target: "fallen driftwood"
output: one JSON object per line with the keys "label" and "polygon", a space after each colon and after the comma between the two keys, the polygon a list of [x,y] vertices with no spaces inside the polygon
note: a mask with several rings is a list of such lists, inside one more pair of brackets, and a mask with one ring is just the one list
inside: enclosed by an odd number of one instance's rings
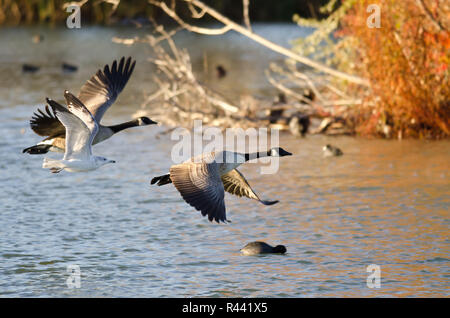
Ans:
{"label": "fallen driftwood", "polygon": [[[213,29],[194,26],[183,21],[176,13],[174,0],[170,8],[164,2],[151,0],[149,2],[159,7],[177,22],[181,26],[170,31],[152,21],[155,27],[155,34],[142,38],[134,38],[130,39],[114,38],[114,42],[129,45],[139,42],[146,42],[152,47],[154,54],[149,60],[157,69],[153,78],[158,88],[148,95],[141,109],[168,127],[181,126],[191,128],[195,119],[201,119],[205,125],[223,128],[234,127],[246,128],[255,127],[264,127],[289,131],[295,136],[303,136],[307,133],[344,134],[354,133],[347,120],[340,120],[346,108],[361,104],[361,100],[352,98],[348,96],[332,84],[329,76],[336,76],[363,86],[366,84],[365,80],[333,70],[328,67],[300,56],[293,52],[268,41],[253,33],[248,18],[244,17],[246,27],[240,26],[199,1],[195,0],[178,0],[187,3],[193,18],[199,19],[208,14],[224,24],[223,28]],[[231,101],[219,92],[213,90],[198,80],[193,72],[190,57],[187,50],[178,48],[172,38],[178,31],[184,29],[203,34],[215,35],[234,30],[243,34],[269,48],[291,58],[283,65],[271,64],[266,73],[267,80],[281,92],[275,101],[265,100],[248,95],[242,96],[239,101]],[[316,71],[307,73],[296,68],[296,62],[301,62]],[[226,76],[226,69],[217,69],[218,78]],[[248,11],[248,1],[243,0],[244,14]]]}
{"label": "fallen driftwood", "polygon": [[[153,78],[158,88],[147,97],[140,110],[168,127],[182,126],[191,129],[195,119],[201,119],[205,125],[214,126],[224,128],[232,127],[237,128],[264,127],[291,132],[294,136],[303,136],[307,133],[323,133],[328,134],[351,133],[351,130],[345,127],[345,122],[332,119],[330,106],[318,100],[317,95],[324,101],[323,94],[317,87],[304,89],[299,97],[279,93],[274,101],[257,98],[249,95],[242,95],[238,103],[231,102],[225,97],[198,80],[193,72],[190,57],[186,50],[178,48],[172,38],[173,32],[168,32],[161,26],[156,26],[156,34],[145,38],[152,47],[155,54],[149,60],[157,69]],[[310,128],[312,119],[321,121],[324,117],[335,123],[318,128]],[[124,44],[128,42],[124,39]]]}

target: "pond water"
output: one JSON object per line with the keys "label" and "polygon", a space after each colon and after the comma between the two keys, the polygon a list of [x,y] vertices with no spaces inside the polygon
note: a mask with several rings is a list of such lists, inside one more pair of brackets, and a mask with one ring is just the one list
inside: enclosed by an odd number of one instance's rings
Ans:
{"label": "pond water", "polygon": [[[233,222],[229,224],[210,223],[184,201],[173,186],[149,187],[151,177],[165,173],[171,165],[170,154],[173,143],[169,135],[156,136],[166,128],[153,126],[129,129],[96,146],[93,153],[116,160],[116,164],[103,167],[90,173],[62,173],[54,175],[41,168],[43,156],[22,155],[22,149],[41,140],[30,130],[28,122],[36,107],[42,107],[46,96],[62,101],[64,88],[78,93],[79,87],[100,67],[118,57],[130,55],[137,59],[137,66],[130,81],[116,103],[106,114],[103,123],[110,124],[128,120],[152,90],[153,69],[147,59],[152,52],[145,43],[129,47],[111,43],[111,37],[135,35],[135,29],[87,27],[80,30],[37,28],[0,28],[0,297],[352,297],[424,297],[449,296],[450,278],[449,210],[450,200],[449,166],[450,141],[390,141],[343,137],[310,136],[299,138],[281,134],[280,145],[295,156],[281,158],[279,172],[274,175],[261,175],[257,164],[245,164],[241,169],[254,189],[264,198],[281,200],[278,204],[266,207],[254,201],[226,194],[227,215]],[[177,43],[188,48],[199,66],[205,53],[211,65],[222,63],[230,72],[223,82],[217,82],[212,73],[205,77],[217,88],[236,96],[242,93],[274,94],[264,77],[264,70],[271,61],[282,61],[281,57],[234,33],[219,37],[206,37],[184,33],[177,37]],[[256,32],[287,47],[290,41],[308,32],[292,25],[255,25]],[[246,243],[258,240],[287,246],[286,255],[244,256],[238,252]],[[67,287],[67,265],[78,265],[81,272],[81,287],[72,289]],[[369,264],[380,266],[381,288],[369,288],[366,283]],[[329,142],[345,151],[342,157],[324,158],[320,149]],[[60,69],[61,62],[69,62],[79,66],[79,72],[64,75]],[[37,64],[42,67],[36,74],[22,74],[21,63]],[[43,43],[33,44],[30,37],[38,33],[44,36]],[[149,30],[138,30],[138,34],[145,34]]]}

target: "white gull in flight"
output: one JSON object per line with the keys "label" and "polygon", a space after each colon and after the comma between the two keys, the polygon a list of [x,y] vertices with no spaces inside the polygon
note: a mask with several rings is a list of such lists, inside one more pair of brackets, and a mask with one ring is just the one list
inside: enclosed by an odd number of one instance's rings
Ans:
{"label": "white gull in flight", "polygon": [[63,170],[70,172],[82,172],[94,170],[106,164],[116,162],[106,158],[92,155],[92,143],[99,129],[99,126],[97,121],[85,106],[79,99],[69,92],[65,91],[64,96],[67,103],[68,109],[54,101],[47,98],[47,102],[51,107],[55,116],[64,126],[66,130],[65,147],[65,153],[62,160],[58,160],[47,158],[44,159],[42,167],[47,168],[53,173],[58,173]]}
{"label": "white gull in flight", "polygon": [[[115,59],[111,66],[105,65],[103,70],[99,70],[81,88],[78,98],[86,107],[91,113],[99,124],[99,130],[93,141],[93,145],[103,141],[111,137],[115,134],[123,130],[133,127],[157,124],[156,122],[147,117],[142,117],[116,125],[108,126],[101,125],[101,120],[104,114],[115,101],[120,93],[124,88],[133,72],[136,61],[132,61],[130,56],[126,61],[123,56],[118,64]],[[62,124],[51,112],[47,105],[44,111],[38,109],[30,121],[30,125],[33,131],[38,135],[45,137],[45,139],[33,146],[23,149],[23,153],[36,154],[44,154],[50,151],[61,152],[65,152],[65,128]]]}

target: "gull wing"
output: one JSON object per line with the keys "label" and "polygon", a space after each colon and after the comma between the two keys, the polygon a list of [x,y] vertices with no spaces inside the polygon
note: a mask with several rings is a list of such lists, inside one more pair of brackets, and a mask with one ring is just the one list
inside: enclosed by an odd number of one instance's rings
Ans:
{"label": "gull wing", "polygon": [[216,163],[207,163],[203,162],[197,163],[192,162],[172,166],[170,169],[170,178],[175,186],[182,196],[185,201],[197,210],[201,211],[203,216],[208,215],[209,221],[226,222],[226,212],[224,200],[224,190],[222,182],[220,178],[218,167]]}
{"label": "gull wing", "polygon": [[45,107],[45,113],[39,108],[33,115],[30,121],[30,126],[33,131],[37,134],[43,137],[55,138],[56,137],[65,137],[65,128],[61,122],[52,114],[47,104]]}
{"label": "gull wing", "polygon": [[278,200],[272,201],[261,200],[251,187],[248,182],[242,174],[236,169],[234,169],[221,176],[222,183],[223,181],[224,190],[232,194],[236,195],[240,197],[244,196],[258,201],[265,205],[272,205],[279,202]]}
{"label": "gull wing", "polygon": [[134,69],[136,61],[131,62],[131,56],[125,61],[123,56],[118,65],[116,60],[113,61],[111,68],[107,65],[105,65],[103,70],[98,70],[81,88],[78,98],[86,107],[99,123],[107,110],[115,101],[120,92],[122,91],[129,79]]}
{"label": "gull wing", "polygon": [[60,104],[52,100],[47,98],[47,102],[51,107],[54,113],[55,117],[59,119],[66,129],[65,148],[64,160],[75,159],[88,160],[92,154],[91,146],[92,138],[93,140],[91,131],[82,119],[81,119]]}
{"label": "gull wing", "polygon": [[92,141],[98,131],[98,123],[90,112],[80,100],[68,91],[67,90],[63,93],[66,100],[69,111],[72,113],[84,122],[84,124],[88,127],[92,134]]}

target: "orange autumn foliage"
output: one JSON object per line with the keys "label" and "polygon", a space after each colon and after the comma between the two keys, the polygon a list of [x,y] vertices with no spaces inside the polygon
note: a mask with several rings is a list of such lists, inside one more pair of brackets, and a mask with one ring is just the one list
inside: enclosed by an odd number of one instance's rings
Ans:
{"label": "orange autumn foliage", "polygon": [[[450,53],[450,5],[448,1],[436,0],[343,0],[356,2],[343,19],[340,35],[350,35],[357,39],[357,69],[364,76],[370,80],[372,93],[371,102],[376,105],[364,114],[359,114],[357,119],[358,133],[368,135],[380,134],[390,137],[441,138],[450,136],[450,90],[449,75]],[[369,28],[366,21],[371,14],[366,8],[371,4],[377,4],[381,10],[380,28]]]}

